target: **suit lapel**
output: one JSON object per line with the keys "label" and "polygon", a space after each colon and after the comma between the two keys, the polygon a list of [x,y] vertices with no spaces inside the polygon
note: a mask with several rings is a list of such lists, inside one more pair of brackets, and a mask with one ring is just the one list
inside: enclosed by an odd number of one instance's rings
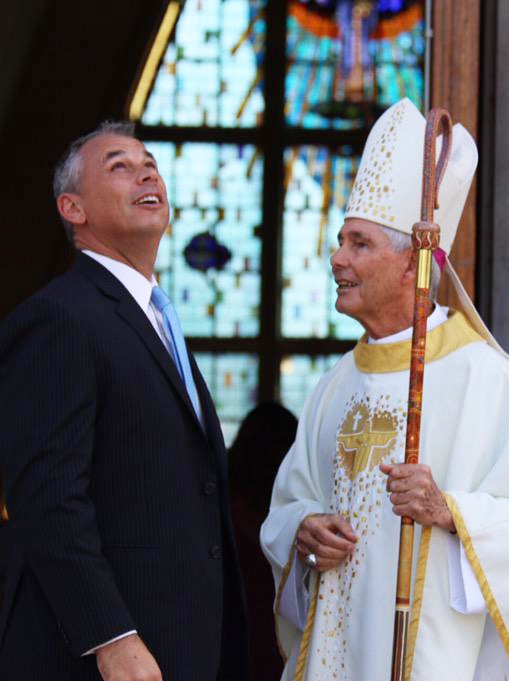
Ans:
{"label": "suit lapel", "polygon": [[191,413],[198,428],[203,434],[203,429],[199,421],[184,385],[173,361],[149,320],[140,307],[127,290],[107,269],[88,256],[78,253],[76,260],[76,267],[99,288],[104,295],[117,301],[116,313],[129,325],[142,341],[169,381],[175,391]]}
{"label": "suit lapel", "polygon": [[135,301],[130,300],[125,297],[120,300],[117,309],[117,313],[136,332],[147,348],[180,397],[192,414],[200,430],[203,430],[199,421],[184,384],[172,359],[165,347],[144,313],[139,307]]}

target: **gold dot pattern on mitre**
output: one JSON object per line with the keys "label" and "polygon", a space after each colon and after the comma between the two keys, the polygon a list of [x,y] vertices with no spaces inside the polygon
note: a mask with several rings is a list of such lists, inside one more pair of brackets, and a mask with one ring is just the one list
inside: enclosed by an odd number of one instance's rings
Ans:
{"label": "gold dot pattern on mitre", "polygon": [[[347,648],[349,620],[355,617],[355,605],[352,601],[352,589],[366,558],[370,539],[381,526],[382,507],[386,496],[386,477],[378,468],[382,461],[395,463],[404,449],[406,426],[406,411],[404,406],[387,395],[378,396],[374,399],[365,395],[352,398],[346,404],[336,436],[336,450],[333,471],[333,488],[328,512],[338,513],[349,521],[358,538],[354,553],[337,569],[326,572],[320,577],[319,616],[315,625],[319,629],[320,653],[326,678],[331,679],[339,671],[341,681],[357,681],[349,675]],[[323,681],[319,674],[315,681]]]}
{"label": "gold dot pattern on mitre", "polygon": [[367,157],[363,157],[349,199],[346,212],[361,213],[368,219],[390,225],[395,222],[394,196],[395,194],[393,177],[394,173],[393,161],[398,139],[398,132],[404,117],[405,103],[401,102],[391,112],[381,134],[369,151]]}

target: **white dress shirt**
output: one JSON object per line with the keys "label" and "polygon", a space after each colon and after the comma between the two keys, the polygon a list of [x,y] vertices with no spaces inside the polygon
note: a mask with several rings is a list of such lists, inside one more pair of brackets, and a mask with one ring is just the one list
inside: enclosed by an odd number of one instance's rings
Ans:
{"label": "white dress shirt", "polygon": [[84,250],[83,253],[95,260],[103,266],[121,282],[138,304],[148,318],[155,330],[169,352],[169,350],[166,339],[162,331],[162,321],[160,313],[151,302],[151,295],[153,287],[158,285],[157,281],[153,275],[149,282],[142,274],[130,266],[106,256],[94,252],[89,250]]}

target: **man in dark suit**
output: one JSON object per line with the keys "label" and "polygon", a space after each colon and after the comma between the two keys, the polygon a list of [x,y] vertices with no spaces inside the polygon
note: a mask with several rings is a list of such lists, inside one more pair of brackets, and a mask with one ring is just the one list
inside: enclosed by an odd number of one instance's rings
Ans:
{"label": "man in dark suit", "polygon": [[58,209],[79,250],[73,268],[21,305],[3,324],[0,333],[0,461],[8,518],[0,530],[0,551],[6,564],[4,590],[0,611],[0,680],[8,681],[242,681],[245,677],[245,626],[243,600],[227,500],[225,451],[218,420],[209,394],[193,358],[186,351],[174,310],[152,275],[159,241],[168,223],[169,213],[166,191],[153,157],[125,124],[107,124],[73,144],[57,170],[55,181]]}

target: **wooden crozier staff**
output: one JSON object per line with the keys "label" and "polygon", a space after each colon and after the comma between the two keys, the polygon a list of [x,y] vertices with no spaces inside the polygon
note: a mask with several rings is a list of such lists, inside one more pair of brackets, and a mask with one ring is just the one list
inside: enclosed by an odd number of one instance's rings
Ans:
{"label": "wooden crozier staff", "polygon": [[[415,300],[411,353],[410,376],[405,457],[405,464],[418,464],[419,452],[420,430],[427,325],[430,303],[431,268],[433,251],[439,246],[440,227],[433,222],[434,209],[438,207],[438,190],[449,158],[452,141],[452,122],[449,113],[443,109],[432,109],[426,117],[421,213],[421,221],[413,225],[413,246],[417,255],[417,262]],[[400,540],[397,584],[395,626],[391,681],[405,681],[405,662],[407,637],[410,608],[410,600],[414,528],[412,518],[402,517]],[[443,134],[443,141],[438,164],[435,164],[436,141],[441,129]]]}

